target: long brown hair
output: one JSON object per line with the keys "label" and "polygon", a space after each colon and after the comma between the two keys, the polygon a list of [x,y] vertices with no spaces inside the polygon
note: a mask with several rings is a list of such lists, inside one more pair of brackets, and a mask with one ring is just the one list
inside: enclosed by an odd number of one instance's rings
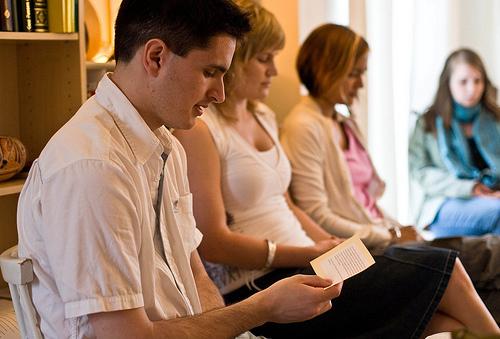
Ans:
{"label": "long brown hair", "polygon": [[349,28],[344,26],[328,23],[318,27],[310,33],[300,48],[296,63],[296,67],[302,84],[306,87],[312,97],[319,98],[330,92],[340,90],[345,79],[351,71],[353,66],[357,60],[369,50],[368,44],[364,38],[358,35]]}
{"label": "long brown hair", "polygon": [[442,117],[445,127],[449,128],[451,124],[453,108],[453,100],[449,86],[450,78],[455,67],[459,63],[465,63],[477,69],[482,75],[485,87],[480,102],[485,109],[496,117],[497,120],[500,120],[500,108],[496,103],[496,89],[490,81],[483,63],[479,55],[470,49],[462,48],[455,51],[448,56],[440,76],[439,81],[438,89],[432,104],[423,115],[426,132],[435,132],[436,128],[435,123],[436,118],[439,114]]}

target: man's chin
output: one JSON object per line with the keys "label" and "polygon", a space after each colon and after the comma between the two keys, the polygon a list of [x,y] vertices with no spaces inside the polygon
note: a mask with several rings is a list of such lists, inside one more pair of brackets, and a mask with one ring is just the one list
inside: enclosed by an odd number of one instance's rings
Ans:
{"label": "man's chin", "polygon": [[181,124],[183,125],[176,128],[177,129],[188,130],[194,127],[195,123],[195,119],[194,119],[190,120],[190,121],[183,124]]}
{"label": "man's chin", "polygon": [[195,118],[191,118],[189,121],[181,122],[171,126],[167,125],[165,125],[166,127],[171,128],[177,130],[188,130],[195,126]]}

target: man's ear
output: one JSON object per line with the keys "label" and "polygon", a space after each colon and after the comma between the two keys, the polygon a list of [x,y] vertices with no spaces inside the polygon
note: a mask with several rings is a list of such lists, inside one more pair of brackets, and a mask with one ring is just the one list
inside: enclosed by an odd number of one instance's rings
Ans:
{"label": "man's ear", "polygon": [[151,39],[144,44],[143,57],[143,64],[147,73],[152,76],[157,76],[162,66],[165,62],[167,57],[171,52],[163,41],[159,39]]}

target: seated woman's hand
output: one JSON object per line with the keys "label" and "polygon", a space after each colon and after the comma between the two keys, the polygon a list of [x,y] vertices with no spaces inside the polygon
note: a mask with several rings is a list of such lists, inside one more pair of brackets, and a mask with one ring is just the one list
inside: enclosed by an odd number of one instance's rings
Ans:
{"label": "seated woman's hand", "polygon": [[338,241],[337,245],[341,243],[346,240],[346,238],[336,237],[338,236],[332,235],[331,235],[330,239]]}
{"label": "seated woman's hand", "polygon": [[401,228],[402,237],[404,240],[405,241],[423,241],[423,239],[420,234],[419,234],[417,229],[413,226],[405,226]]}
{"label": "seated woman's hand", "polygon": [[495,190],[490,189],[489,187],[483,184],[478,182],[473,187],[472,191],[472,195],[476,196],[491,197],[500,198],[500,192]]}
{"label": "seated woman's hand", "polygon": [[311,247],[313,251],[313,256],[311,260],[319,256],[324,253],[333,248],[342,242],[345,239],[334,237],[330,237],[332,238],[325,239],[317,242]]}
{"label": "seated woman's hand", "polygon": [[403,227],[399,227],[399,229],[400,233],[398,237],[395,232],[391,230],[392,239],[392,243],[399,244],[403,243],[408,242],[422,241],[423,239],[420,235],[417,230],[414,226],[405,226]]}

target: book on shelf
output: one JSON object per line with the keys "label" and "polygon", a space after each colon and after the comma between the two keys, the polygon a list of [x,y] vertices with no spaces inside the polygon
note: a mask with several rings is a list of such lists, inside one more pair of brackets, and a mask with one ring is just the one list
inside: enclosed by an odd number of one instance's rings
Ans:
{"label": "book on shelf", "polygon": [[79,31],[79,14],[78,16],[79,3],[78,5],[79,0],[74,0],[73,10],[74,16],[74,31],[77,32]]}
{"label": "book on shelf", "polygon": [[48,4],[46,0],[33,0],[34,22],[34,32],[48,32],[49,30]]}
{"label": "book on shelf", "polygon": [[0,30],[3,31],[14,31],[14,20],[13,1],[17,1],[15,0],[0,0]]}
{"label": "book on shelf", "polygon": [[69,33],[77,31],[77,15],[78,5],[77,0],[48,0],[49,30],[51,32]]}
{"label": "book on shelf", "polygon": [[30,32],[34,31],[34,13],[33,0],[12,0],[17,2],[17,16],[19,24],[18,31],[26,32]]}
{"label": "book on shelf", "polygon": [[78,31],[78,0],[0,0],[0,31],[28,32],[43,32],[70,33]]}
{"label": "book on shelf", "polygon": [[12,9],[13,27],[13,31],[17,31],[16,32],[20,31],[19,17],[20,5],[20,0],[11,0],[12,4]]}

